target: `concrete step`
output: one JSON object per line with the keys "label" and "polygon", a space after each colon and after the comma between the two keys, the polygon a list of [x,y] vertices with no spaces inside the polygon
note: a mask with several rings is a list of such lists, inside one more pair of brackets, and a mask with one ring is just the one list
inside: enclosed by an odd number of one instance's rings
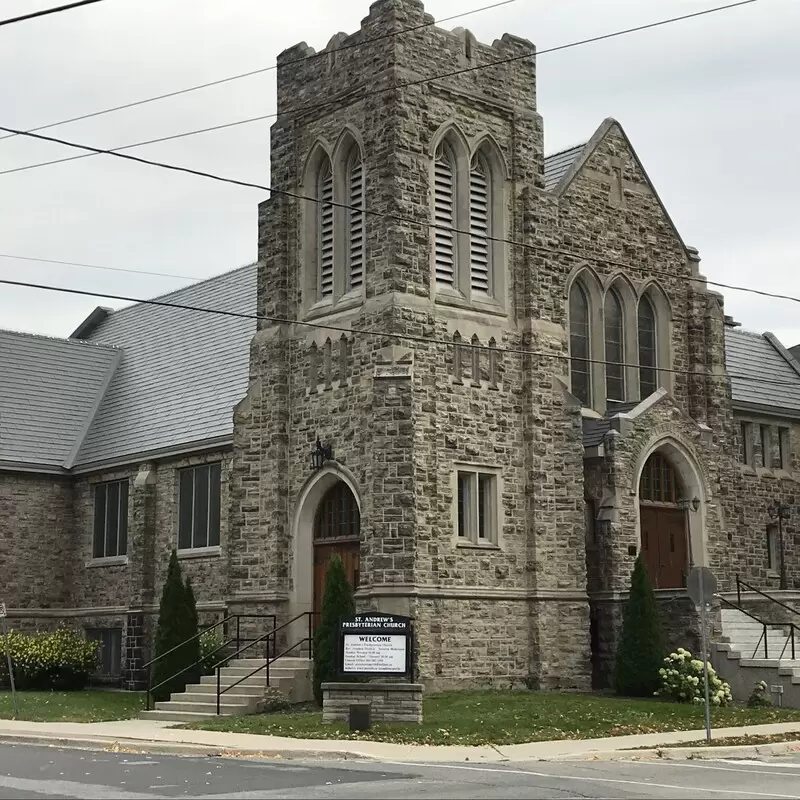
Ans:
{"label": "concrete step", "polygon": [[178,722],[196,722],[216,715],[215,709],[213,713],[191,712],[166,711],[161,710],[141,711],[139,717],[143,719],[151,719]]}
{"label": "concrete step", "polygon": [[[177,703],[187,703],[206,704],[213,703],[216,707],[216,692],[196,692],[194,686],[188,691],[172,695],[169,701],[164,702]],[[263,696],[262,692],[247,694],[234,694],[235,689],[221,695],[221,702],[226,705],[235,706],[248,706]]]}
{"label": "concrete step", "polygon": [[[182,713],[186,712],[216,716],[216,702],[190,702],[174,701],[173,700],[156,703],[156,711],[177,712]],[[252,705],[249,703],[232,703],[226,702],[220,704],[220,714],[225,716],[242,715],[246,713]]]}

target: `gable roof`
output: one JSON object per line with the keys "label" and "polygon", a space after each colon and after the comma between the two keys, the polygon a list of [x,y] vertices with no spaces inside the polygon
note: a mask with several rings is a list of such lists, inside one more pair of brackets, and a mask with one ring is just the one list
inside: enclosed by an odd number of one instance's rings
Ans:
{"label": "gable roof", "polygon": [[76,452],[118,365],[121,353],[112,347],[0,330],[0,462],[7,466],[53,471],[68,470],[72,465]]}
{"label": "gable roof", "polygon": [[734,405],[745,408],[770,410],[774,413],[788,412],[794,415],[800,413],[800,366],[772,333],[760,334],[725,326],[726,365],[731,381],[732,398]]}
{"label": "gable roof", "polygon": [[[75,466],[83,467],[128,459],[141,454],[172,450],[198,443],[208,445],[231,439],[233,431],[233,408],[246,394],[249,377],[249,346],[256,329],[256,320],[194,310],[142,303],[102,315],[95,315],[94,326],[83,327],[90,342],[118,347],[124,355],[79,451]],[[255,315],[257,308],[257,264],[252,264],[189,286],[158,298],[159,302],[186,305],[195,308]]]}

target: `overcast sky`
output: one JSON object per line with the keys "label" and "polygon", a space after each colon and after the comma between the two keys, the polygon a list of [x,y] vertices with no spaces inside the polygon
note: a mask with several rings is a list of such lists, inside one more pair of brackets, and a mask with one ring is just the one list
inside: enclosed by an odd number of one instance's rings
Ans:
{"label": "overcast sky", "polygon": [[[542,56],[538,63],[539,110],[544,116],[547,153],[585,141],[606,116],[621,121],[686,242],[699,249],[708,279],[800,296],[800,102],[800,61],[797,56],[800,4],[795,0],[761,0],[751,5],[612,40]],[[369,0],[107,0],[101,4],[0,28],[0,124],[24,129],[273,64],[278,52],[302,40],[320,50],[336,31],[353,32],[368,11]],[[0,177],[0,253],[168,273],[196,280],[253,261],[256,254],[256,208],[261,192],[98,156]],[[540,49],[721,4],[726,0],[518,0],[510,5],[445,23],[446,27],[466,26],[487,43],[507,32],[531,39]],[[271,72],[44,132],[101,147],[112,147],[275,111],[275,72]],[[268,183],[270,120],[138,149],[136,154],[252,181]],[[66,337],[96,305],[120,303],[0,285],[0,327]],[[191,281],[0,259],[0,277],[148,298]],[[800,343],[799,304],[725,290],[726,310],[750,330],[772,330],[789,346]],[[0,141],[0,170],[76,154],[64,147],[17,138]],[[427,0],[426,9],[438,19],[485,5],[491,0]],[[1,0],[0,18],[59,4],[61,0]]]}

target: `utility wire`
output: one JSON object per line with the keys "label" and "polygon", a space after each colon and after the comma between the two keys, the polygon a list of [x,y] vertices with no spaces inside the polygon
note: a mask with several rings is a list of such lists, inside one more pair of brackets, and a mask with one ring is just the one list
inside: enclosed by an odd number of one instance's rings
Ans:
{"label": "utility wire", "polygon": [[[88,119],[174,97],[195,91],[216,86],[278,69],[278,63],[269,66],[234,75],[197,85],[93,112],[28,129],[28,132],[35,132]],[[430,22],[383,34],[360,41],[342,45],[341,47],[320,51],[309,56],[288,60],[279,66],[283,68],[365,45],[388,38],[392,38],[439,24],[511,4],[518,0],[503,0],[495,3]],[[0,136],[0,140],[13,138],[16,134]]]}
{"label": "utility wire", "polygon": [[78,1],[55,7],[48,8],[11,18],[0,19],[0,26],[10,25],[16,23],[69,10],[80,7],[102,2],[104,0],[76,0]]}
{"label": "utility wire", "polygon": [[37,262],[65,266],[74,266],[84,268],[107,271],[168,278],[195,281],[199,280],[196,276],[181,275],[170,273],[115,267],[91,264],[86,263],[52,259],[40,258],[10,254],[0,253],[0,259],[7,259],[24,261],[29,262]]}
{"label": "utility wire", "polygon": [[[476,235],[469,230],[421,220],[406,216],[375,211],[336,201],[325,201],[310,196],[273,188],[267,185],[220,176],[212,173],[152,160],[126,153],[89,146],[50,136],[22,131],[0,125],[0,130],[15,133],[32,138],[56,143],[97,154],[105,154],[133,162],[206,178],[223,183],[261,190],[279,196],[357,212],[364,215],[412,224],[425,228],[445,231],[451,234],[468,235],[487,241],[492,241],[536,252],[546,252],[580,260],[588,260],[646,273],[684,280],[692,277],[640,264],[630,264],[603,256],[534,244],[530,244],[503,237]],[[767,297],[800,302],[798,297],[704,279],[704,283],[722,288],[756,294]]]}
{"label": "utility wire", "polygon": [[[296,115],[325,108],[332,105],[345,107],[371,96],[426,84],[434,81],[488,69],[493,67],[585,45],[650,29],[755,3],[760,0],[740,0],[739,2],[662,20],[545,49],[538,52],[534,51],[424,78],[397,83],[389,87],[376,88],[359,93],[344,105],[341,98],[287,109],[283,111],[244,119],[148,140],[101,151],[102,152],[120,152],[144,146],[235,127],[287,115]],[[0,175],[15,173],[89,157],[91,154],[81,155],[32,164],[0,171]],[[15,131],[12,135],[34,134],[35,129],[29,131]],[[13,129],[2,129],[8,132]],[[52,139],[55,143],[60,140]]]}
{"label": "utility wire", "polygon": [[[566,361],[572,361],[573,357],[567,353],[553,353],[537,351],[526,348],[517,348],[476,343],[468,341],[456,342],[446,339],[368,328],[356,328],[321,322],[298,320],[282,317],[195,306],[162,299],[144,299],[120,295],[5,279],[0,279],[0,285],[4,285],[127,302],[169,308],[177,310],[206,313],[235,318],[263,321],[278,325],[298,326],[347,334],[376,337],[388,340],[394,339],[419,343],[488,351]],[[711,380],[721,377],[717,375],[700,373],[693,370],[656,367],[656,371],[684,375]],[[727,373],[729,377],[766,384],[796,388],[798,383],[768,381],[734,373]],[[580,358],[575,360],[585,363],[641,368],[639,364],[587,358]]]}

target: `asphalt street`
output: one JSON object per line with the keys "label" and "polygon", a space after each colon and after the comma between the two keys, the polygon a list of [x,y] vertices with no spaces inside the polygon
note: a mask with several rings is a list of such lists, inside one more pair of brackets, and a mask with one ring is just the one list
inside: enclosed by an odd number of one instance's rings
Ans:
{"label": "asphalt street", "polygon": [[452,798],[456,800],[495,798],[742,798],[800,798],[800,757],[734,761],[730,760],[667,762],[527,762],[480,766],[465,764],[433,765],[345,761],[308,762],[226,758],[208,758],[95,752],[25,745],[0,745],[0,798],[40,798],[45,797],[129,800],[148,798],[200,797],[204,800],[246,798],[403,798]]}

